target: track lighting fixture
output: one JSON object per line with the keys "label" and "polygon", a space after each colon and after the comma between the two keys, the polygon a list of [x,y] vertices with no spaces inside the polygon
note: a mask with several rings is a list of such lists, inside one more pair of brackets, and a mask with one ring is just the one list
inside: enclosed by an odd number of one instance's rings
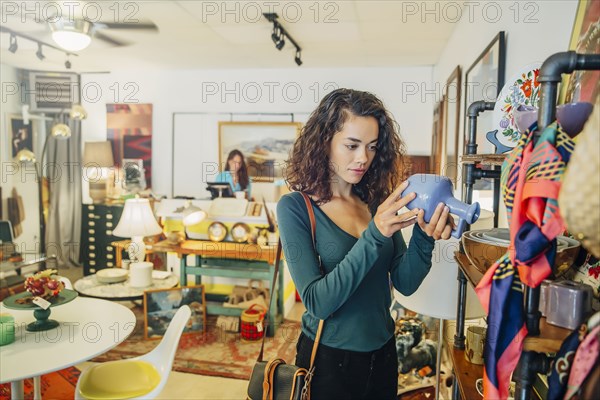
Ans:
{"label": "track lighting fixture", "polygon": [[35,54],[40,61],[42,61],[46,58],[43,52],[42,46],[64,53],[67,57],[65,64],[65,68],[70,69],[72,65],[69,59],[70,56],[79,56],[76,54],[45,42],[43,42],[25,34],[19,33],[12,30],[3,26],[0,26],[0,32],[10,34],[10,44],[8,50],[14,54],[18,50],[17,37],[36,43],[37,43],[38,47],[37,51]]}
{"label": "track lighting fixture", "polygon": [[42,52],[42,44],[40,43],[38,43],[38,49],[36,53],[37,58],[41,61],[43,61],[45,57]]}
{"label": "track lighting fixture", "polygon": [[301,55],[301,51],[299,50],[296,51],[295,61],[298,66],[301,66],[302,64]]}
{"label": "track lighting fixture", "polygon": [[9,50],[11,53],[15,53],[17,51],[18,47],[18,46],[15,34],[11,34],[10,37],[10,43]]}
{"label": "track lighting fixture", "polygon": [[282,50],[285,45],[285,37],[296,48],[295,61],[298,66],[302,66],[301,53],[301,48],[298,44],[290,35],[281,25],[277,20],[279,16],[275,13],[264,13],[263,15],[269,22],[273,23],[273,28],[271,36],[272,41],[275,45],[276,49]]}

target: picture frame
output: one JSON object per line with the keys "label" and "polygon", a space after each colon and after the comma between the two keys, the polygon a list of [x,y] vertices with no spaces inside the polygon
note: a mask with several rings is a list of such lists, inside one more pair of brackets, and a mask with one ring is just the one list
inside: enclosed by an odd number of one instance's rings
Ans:
{"label": "picture frame", "polygon": [[445,100],[444,104],[445,108],[443,122],[443,143],[444,147],[442,161],[443,162],[441,174],[451,179],[456,186],[457,180],[460,175],[458,162],[460,113],[461,85],[462,71],[459,65],[452,72],[446,81],[445,90]]}
{"label": "picture frame", "polygon": [[19,151],[24,150],[29,150],[35,153],[36,151],[37,138],[38,132],[37,121],[30,120],[27,125],[20,114],[10,114],[8,117],[8,137],[7,148],[9,148],[8,155],[9,159],[14,159]]}
{"label": "picture frame", "polygon": [[151,187],[152,175],[152,144],[153,122],[153,105],[148,103],[111,103],[106,105],[107,131],[107,139],[111,142],[113,150],[113,155],[116,166],[121,167],[124,159],[138,158],[143,160],[145,175],[148,189]]}
{"label": "picture frame", "polygon": [[432,143],[430,163],[430,171],[434,174],[440,174],[442,166],[443,136],[443,124],[445,108],[445,96],[442,95],[442,99],[436,104],[434,108],[432,132]]}
{"label": "picture frame", "polygon": [[[596,54],[600,53],[600,2],[588,0],[579,0],[578,6],[570,40],[569,50],[575,51],[580,54]],[[559,99],[559,104],[584,101],[594,103],[597,96],[600,95],[600,71],[596,70],[578,70],[569,75],[564,75],[563,77]]]}
{"label": "picture frame", "polygon": [[230,152],[235,149],[240,150],[244,155],[250,177],[253,182],[274,182],[279,179],[283,179],[285,166],[285,162],[289,156],[289,152],[303,125],[297,122],[241,122],[219,121],[219,160],[220,172],[225,170],[227,158]]}
{"label": "picture frame", "polygon": [[176,312],[181,306],[186,305],[190,306],[192,313],[189,321],[184,329],[183,334],[197,333],[205,333],[207,328],[207,317],[205,291],[204,285],[198,285],[196,286],[188,286],[165,289],[148,290],[144,292],[143,302],[144,306],[144,337],[147,339],[157,339],[163,336]]}
{"label": "picture frame", "polygon": [[145,175],[145,171],[144,164],[142,159],[129,159],[125,158],[122,159],[123,177],[123,187],[128,191],[132,193],[136,193],[143,190],[147,187]]}
{"label": "picture frame", "polygon": [[[465,154],[469,136],[468,109],[473,102],[482,100],[488,102],[496,102],[498,96],[505,82],[506,45],[505,32],[501,31],[491,41],[473,63],[466,71],[465,75],[464,92],[464,119],[463,154]],[[493,154],[495,150],[494,145],[486,140],[486,134],[491,128],[493,124],[493,113],[482,112],[477,119],[477,126],[476,141],[479,154]]]}

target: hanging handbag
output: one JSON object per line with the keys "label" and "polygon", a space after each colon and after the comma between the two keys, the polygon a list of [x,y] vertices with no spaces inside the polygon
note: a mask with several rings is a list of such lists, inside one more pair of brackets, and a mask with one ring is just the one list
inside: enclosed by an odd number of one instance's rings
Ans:
{"label": "hanging handbag", "polygon": [[[311,356],[309,370],[294,365],[288,364],[282,359],[263,360],[265,334],[263,335],[261,347],[248,384],[247,395],[247,400],[310,400],[310,383],[315,371],[314,362],[324,323],[324,320],[320,320]],[[313,245],[316,251],[315,233],[316,225],[313,209],[307,194],[301,193],[306,203],[310,222]],[[274,285],[277,280],[282,249],[281,240],[279,240],[277,250],[273,282],[270,293],[274,293]],[[274,295],[270,297],[269,308],[271,307]],[[268,316],[268,309],[266,315]]]}

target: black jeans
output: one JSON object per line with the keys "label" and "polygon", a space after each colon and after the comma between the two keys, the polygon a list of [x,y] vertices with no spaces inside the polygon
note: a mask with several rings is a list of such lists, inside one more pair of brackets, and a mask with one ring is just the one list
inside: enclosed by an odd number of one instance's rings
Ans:
{"label": "black jeans", "polygon": [[[398,371],[398,362],[394,336],[382,348],[372,352],[357,352],[337,349],[320,344],[318,348],[315,364],[315,374],[311,383],[311,399],[316,400],[355,399],[376,400],[374,399],[388,400],[397,399]],[[297,348],[296,365],[308,369],[310,365],[310,359],[314,342],[308,337],[302,333],[298,339]]]}

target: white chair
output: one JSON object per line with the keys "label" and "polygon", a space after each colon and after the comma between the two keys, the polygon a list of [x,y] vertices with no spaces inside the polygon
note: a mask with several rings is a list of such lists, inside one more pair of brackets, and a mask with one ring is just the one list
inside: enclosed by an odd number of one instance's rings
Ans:
{"label": "white chair", "polygon": [[145,355],[131,359],[114,361],[97,364],[83,371],[80,376],[75,391],[75,400],[127,399],[146,399],[155,398],[163,389],[168,379],[181,335],[191,315],[191,310],[189,306],[185,305],[178,309],[159,345],[154,349]]}

